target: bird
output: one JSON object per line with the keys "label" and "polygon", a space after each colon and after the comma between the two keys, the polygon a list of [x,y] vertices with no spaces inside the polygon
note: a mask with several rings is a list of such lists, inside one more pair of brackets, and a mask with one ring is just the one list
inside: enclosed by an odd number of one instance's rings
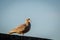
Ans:
{"label": "bird", "polygon": [[31,28],[31,22],[30,18],[27,18],[25,21],[25,23],[18,26],[10,31],[8,34],[10,34],[10,35],[14,33],[20,34],[24,35],[25,33],[29,32],[29,31]]}

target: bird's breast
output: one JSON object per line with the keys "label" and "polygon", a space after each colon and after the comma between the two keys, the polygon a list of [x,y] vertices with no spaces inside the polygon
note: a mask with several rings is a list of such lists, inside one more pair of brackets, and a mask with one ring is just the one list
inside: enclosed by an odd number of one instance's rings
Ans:
{"label": "bird's breast", "polygon": [[31,24],[27,25],[29,26],[26,26],[23,32],[23,33],[27,33],[31,28]]}

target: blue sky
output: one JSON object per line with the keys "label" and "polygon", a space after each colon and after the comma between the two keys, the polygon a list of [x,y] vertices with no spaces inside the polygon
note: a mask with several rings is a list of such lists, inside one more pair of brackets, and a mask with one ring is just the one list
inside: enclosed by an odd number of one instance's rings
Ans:
{"label": "blue sky", "polygon": [[60,27],[59,22],[60,18],[59,20],[60,14],[60,1],[58,0],[0,0],[0,20],[1,18],[0,23],[0,32],[3,33],[7,33],[12,29],[19,25],[24,23],[26,18],[31,18],[31,25],[32,23],[31,30],[27,33],[24,35],[29,36],[33,36],[38,37],[49,38],[57,40],[59,40],[60,38],[59,39],[60,35],[59,36],[60,32],[59,33],[60,28],[59,25]]}

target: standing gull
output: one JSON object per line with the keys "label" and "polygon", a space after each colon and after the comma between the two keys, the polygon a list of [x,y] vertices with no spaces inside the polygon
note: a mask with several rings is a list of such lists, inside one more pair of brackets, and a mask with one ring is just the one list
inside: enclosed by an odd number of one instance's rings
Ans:
{"label": "standing gull", "polygon": [[23,34],[23,35],[29,31],[31,27],[30,18],[29,18],[25,20],[25,23],[20,25],[16,28],[15,28],[8,33],[10,34],[16,33],[19,34]]}

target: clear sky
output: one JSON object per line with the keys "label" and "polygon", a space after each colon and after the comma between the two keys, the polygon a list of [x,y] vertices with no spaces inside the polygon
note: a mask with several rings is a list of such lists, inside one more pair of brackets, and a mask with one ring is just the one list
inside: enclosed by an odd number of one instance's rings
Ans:
{"label": "clear sky", "polygon": [[31,18],[31,22],[32,26],[31,24],[31,29],[27,34],[26,32],[25,36],[33,36],[37,37],[50,38],[55,40],[59,40],[60,38],[59,39],[60,35],[60,30],[59,32],[60,28],[60,24],[59,26],[60,22],[59,23],[60,18],[59,20],[60,14],[60,0],[0,0],[0,33],[7,33],[12,29],[19,25],[24,23],[26,18]]}

